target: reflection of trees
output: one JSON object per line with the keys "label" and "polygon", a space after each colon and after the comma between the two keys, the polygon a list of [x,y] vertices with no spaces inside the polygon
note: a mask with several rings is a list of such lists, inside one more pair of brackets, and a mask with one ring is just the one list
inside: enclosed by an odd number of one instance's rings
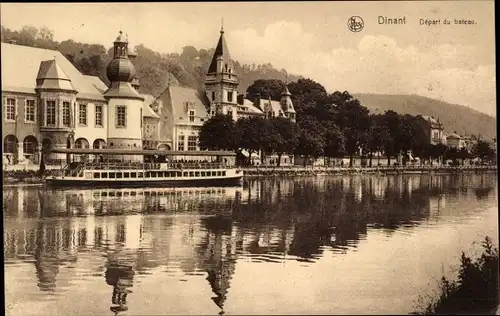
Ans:
{"label": "reflection of trees", "polygon": [[492,190],[494,189],[490,187],[487,188],[478,188],[474,189],[474,192],[478,200],[482,200],[487,198]]}
{"label": "reflection of trees", "polygon": [[[248,188],[258,188],[259,198],[249,199],[236,207],[232,215],[237,227],[258,236],[265,234],[269,225],[274,229],[285,231],[292,228],[294,236],[288,253],[306,259],[311,259],[321,254],[324,246],[343,249],[348,246],[353,247],[367,233],[367,228],[382,229],[389,234],[403,226],[407,227],[415,225],[429,216],[429,199],[446,194],[454,195],[457,190],[461,192],[468,188],[484,184],[486,178],[467,175],[464,180],[456,176],[421,176],[416,177],[402,176],[377,178],[369,177],[342,177],[330,178],[320,186],[316,186],[314,181],[307,179],[296,180],[288,192],[284,191],[281,199],[275,199],[273,191],[262,189],[275,186],[275,182],[280,180],[260,181],[260,183],[270,182],[272,184],[261,184],[249,181]],[[246,249],[249,253],[262,253],[264,250],[255,239]],[[495,185],[494,178],[489,181],[489,191]],[[258,195],[249,192],[248,197]],[[282,250],[275,246],[272,251]],[[283,240],[278,244],[283,245]]]}
{"label": "reflection of trees", "polygon": [[[113,287],[111,310],[116,313],[127,309],[127,296],[132,286],[134,275],[162,266],[186,273],[204,272],[214,294],[213,302],[223,310],[238,255],[247,255],[253,259],[279,263],[288,255],[297,260],[313,260],[322,255],[324,249],[347,251],[365,237],[368,229],[382,229],[390,233],[398,229],[415,225],[430,216],[430,201],[465,192],[464,198],[480,199],[488,197],[496,186],[496,178],[482,175],[454,175],[450,176],[394,177],[324,177],[318,185],[316,178],[286,180],[280,179],[248,181],[240,194],[211,193],[209,189],[165,191],[145,195],[121,190],[121,197],[103,196],[103,191],[92,191],[90,195],[83,192],[67,191],[45,192],[38,188],[27,189],[23,196],[15,192],[3,195],[11,200],[5,215],[8,220],[18,221],[21,215],[31,216],[28,210],[15,208],[23,204],[19,197],[26,199],[41,197],[42,218],[28,223],[22,229],[6,227],[4,254],[7,261],[17,260],[22,256],[31,263],[34,258],[39,287],[43,291],[54,290],[57,276],[63,264],[75,261],[79,253],[95,250],[109,259],[106,265],[106,283]],[[193,210],[193,216],[159,215],[154,213],[170,210]],[[79,217],[74,215],[87,214],[89,208],[93,208],[97,216]],[[91,205],[100,202],[101,212]],[[129,211],[135,213],[140,212],[145,215],[128,215]],[[92,270],[100,270],[99,265]]]}

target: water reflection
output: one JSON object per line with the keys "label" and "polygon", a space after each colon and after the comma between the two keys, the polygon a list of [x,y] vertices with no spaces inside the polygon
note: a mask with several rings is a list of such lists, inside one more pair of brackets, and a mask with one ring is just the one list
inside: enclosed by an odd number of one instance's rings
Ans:
{"label": "water reflection", "polygon": [[[365,240],[369,230],[379,230],[389,237],[398,230],[407,231],[426,222],[439,222],[440,218],[476,210],[479,202],[496,193],[496,177],[488,174],[433,176],[347,177],[321,177],[290,180],[248,180],[242,188],[113,189],[64,190],[50,191],[44,188],[4,188],[4,256],[6,265],[34,264],[39,293],[53,293],[79,290],[75,280],[100,280],[96,287],[104,285],[109,288],[108,307],[115,315],[128,310],[127,296],[133,294],[135,284],[155,273],[158,269],[171,276],[192,276],[205,278],[212,293],[210,298],[223,314],[238,260],[275,263],[289,261],[313,263],[322,258],[326,250],[339,254],[355,251],[360,241]],[[131,306],[131,312],[140,310],[142,306]],[[64,277],[57,277],[64,271]]]}

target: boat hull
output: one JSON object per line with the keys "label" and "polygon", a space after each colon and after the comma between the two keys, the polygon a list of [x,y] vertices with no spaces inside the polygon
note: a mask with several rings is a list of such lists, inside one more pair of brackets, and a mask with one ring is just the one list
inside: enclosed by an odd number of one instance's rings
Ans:
{"label": "boat hull", "polygon": [[103,179],[98,181],[90,179],[58,178],[59,177],[47,178],[46,181],[48,185],[58,187],[135,187],[147,187],[151,186],[158,187],[180,187],[203,186],[239,186],[242,182],[242,176],[238,176],[234,177],[217,178],[205,179],[149,179],[141,180],[129,179],[120,181],[114,180],[105,180]]}

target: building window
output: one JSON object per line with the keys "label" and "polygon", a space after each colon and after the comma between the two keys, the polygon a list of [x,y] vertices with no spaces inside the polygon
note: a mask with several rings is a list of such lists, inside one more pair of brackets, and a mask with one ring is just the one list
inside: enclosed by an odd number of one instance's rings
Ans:
{"label": "building window", "polygon": [[143,111],[144,110],[140,109],[140,126],[142,129],[143,125]]}
{"label": "building window", "polygon": [[196,151],[197,149],[198,137],[196,136],[188,136],[188,151]]}
{"label": "building window", "polygon": [[103,127],[103,109],[102,105],[96,105],[95,108],[95,123],[96,127]]}
{"label": "building window", "polygon": [[7,135],[4,139],[4,144],[3,153],[14,154],[17,149],[18,140],[17,140],[16,136],[12,135]]}
{"label": "building window", "polygon": [[195,118],[195,111],[191,111],[193,110],[189,111],[189,118],[190,122],[194,122]]}
{"label": "building window", "polygon": [[232,117],[232,110],[228,110],[227,113],[228,116]]}
{"label": "building window", "polygon": [[64,127],[70,127],[71,123],[71,111],[70,102],[63,102],[63,111],[62,115],[63,117],[63,121],[62,123]]}
{"label": "building window", "polygon": [[215,99],[215,91],[212,91],[212,101],[216,100]]}
{"label": "building window", "polygon": [[15,120],[16,114],[16,99],[12,98],[7,98],[6,101],[6,106],[5,110],[6,116],[6,120]]}
{"label": "building window", "polygon": [[49,100],[51,101],[46,101],[46,126],[55,126],[56,120],[56,102],[53,100]]}
{"label": "building window", "polygon": [[228,98],[228,102],[233,102],[233,91],[228,91],[227,94]]}
{"label": "building window", "polygon": [[25,107],[25,121],[28,122],[35,122],[35,115],[36,111],[35,106],[35,100],[26,100]]}
{"label": "building window", "polygon": [[183,151],[185,150],[184,146],[184,142],[185,138],[184,135],[179,135],[178,138],[178,149],[179,151]]}
{"label": "building window", "polygon": [[25,138],[23,142],[23,151],[25,155],[32,155],[36,152],[36,148],[38,144],[37,141],[37,140],[34,136],[30,135]]}
{"label": "building window", "polygon": [[87,124],[87,104],[79,104],[79,125],[86,126]]}
{"label": "building window", "polygon": [[120,127],[122,128],[126,127],[126,107],[124,106],[117,106],[116,109],[116,127]]}

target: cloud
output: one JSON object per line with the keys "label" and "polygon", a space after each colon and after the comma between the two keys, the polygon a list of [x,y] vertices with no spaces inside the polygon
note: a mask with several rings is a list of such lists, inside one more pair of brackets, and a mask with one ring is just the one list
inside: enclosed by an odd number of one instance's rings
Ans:
{"label": "cloud", "polygon": [[492,115],[496,113],[495,65],[478,65],[474,47],[470,46],[446,44],[434,47],[428,51],[420,51],[414,46],[401,47],[396,39],[386,36],[366,35],[360,39],[356,47],[348,49],[341,47],[328,51],[321,50],[319,39],[304,30],[298,22],[280,21],[266,26],[262,34],[251,28],[232,31],[228,36],[230,49],[234,58],[246,63],[270,63],[279,68],[284,68],[291,72],[309,77],[321,83],[329,90],[346,90],[357,93],[417,94],[467,106]]}

